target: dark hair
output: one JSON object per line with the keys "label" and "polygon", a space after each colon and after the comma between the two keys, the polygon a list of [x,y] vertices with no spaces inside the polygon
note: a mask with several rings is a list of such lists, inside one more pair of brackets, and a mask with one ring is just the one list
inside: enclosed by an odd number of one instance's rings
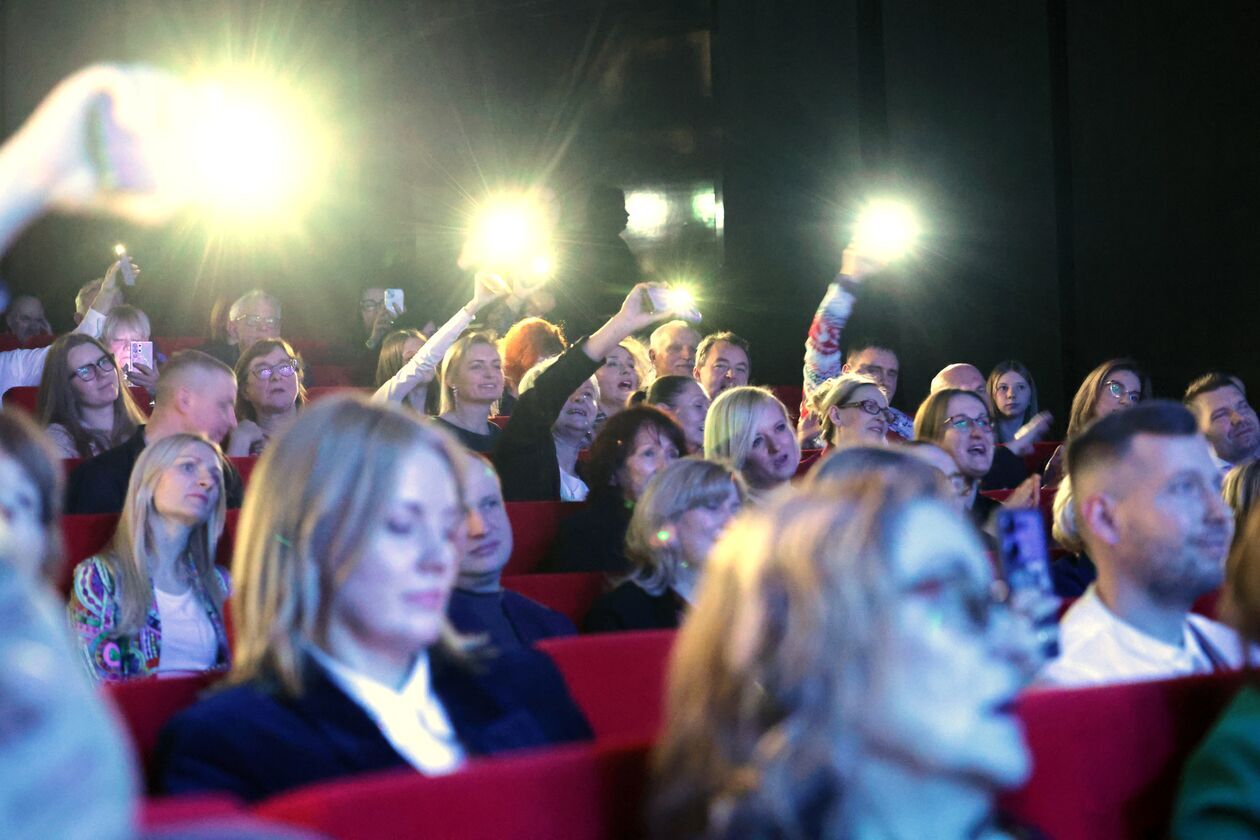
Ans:
{"label": "dark hair", "polygon": [[[1034,378],[1027,367],[1017,360],[1006,360],[997,364],[990,373],[987,380],[986,387],[989,399],[994,411],[1000,417],[1004,417],[997,407],[996,391],[999,379],[1007,373],[1014,372],[1023,378],[1029,386],[1030,396],[1029,402],[1022,417],[1019,419],[1021,424],[1029,422],[1039,411],[1037,387]],[[1000,443],[1006,443],[1002,436],[1000,423],[995,425],[995,442]]]}
{"label": "dark hair", "polygon": [[749,341],[730,331],[722,331],[706,335],[698,346],[696,353],[696,367],[700,367],[715,344],[719,342],[726,342],[742,349],[749,360],[751,367],[751,353]]}
{"label": "dark hair", "polygon": [[1130,451],[1133,438],[1140,434],[1183,437],[1196,435],[1198,430],[1195,418],[1184,406],[1169,400],[1157,400],[1139,404],[1127,410],[1114,412],[1094,421],[1067,444],[1066,460],[1069,478],[1076,484],[1076,477],[1080,471],[1094,464],[1123,459]]}
{"label": "dark hair", "polygon": [[1102,363],[1086,376],[1074,397],[1071,406],[1066,438],[1070,440],[1083,430],[1094,417],[1098,400],[1103,391],[1103,384],[1118,372],[1125,371],[1135,374],[1141,384],[1142,401],[1150,400],[1152,393],[1152,388],[1150,379],[1138,363],[1130,358],[1115,358]]}
{"label": "dark hair", "polygon": [[236,363],[234,374],[237,384],[237,396],[235,410],[238,420],[245,419],[256,422],[258,418],[256,409],[246,396],[246,390],[251,365],[253,361],[277,349],[281,350],[298,363],[294,375],[297,380],[297,390],[295,405],[299,411],[305,406],[307,399],[306,389],[303,380],[304,363],[300,353],[282,338],[258,340],[242,353]]}
{"label": "dark hair", "polygon": [[645,405],[628,408],[608,417],[592,443],[587,464],[587,477],[592,496],[610,493],[620,495],[623,490],[615,484],[616,474],[625,464],[632,451],[635,438],[640,430],[646,427],[654,430],[675,446],[680,456],[687,453],[685,436],[678,424],[665,412],[652,406]]}
{"label": "dark hair", "polygon": [[1211,371],[1197,378],[1189,384],[1182,399],[1183,404],[1188,406],[1198,397],[1226,387],[1236,387],[1245,398],[1246,390],[1240,378],[1232,374],[1220,371]]}
{"label": "dark hair", "polygon": [[845,352],[844,358],[847,362],[857,355],[869,350],[876,350],[888,352],[896,356],[897,354],[891,343],[878,336],[861,336],[852,341]]}
{"label": "dark hair", "polygon": [[[61,425],[73,443],[79,457],[86,458],[122,444],[135,433],[137,426],[145,422],[145,417],[135,402],[126,381],[109,349],[98,339],[83,333],[70,333],[61,336],[52,344],[45,358],[37,398],[36,417],[45,428],[54,423]],[[74,389],[68,366],[69,352],[82,345],[92,345],[111,360],[113,369],[118,381],[119,393],[113,404],[111,428],[108,433],[83,426],[77,394]]]}
{"label": "dark hair", "polygon": [[684,391],[689,384],[698,384],[691,376],[672,374],[664,376],[657,377],[647,389],[644,400],[649,405],[672,404]]}
{"label": "dark hair", "polygon": [[46,554],[40,561],[40,567],[45,580],[54,584],[62,554],[60,521],[63,495],[63,479],[59,457],[40,428],[21,410],[7,409],[0,413],[0,453],[14,460],[36,488],[39,502],[38,519],[45,532]]}

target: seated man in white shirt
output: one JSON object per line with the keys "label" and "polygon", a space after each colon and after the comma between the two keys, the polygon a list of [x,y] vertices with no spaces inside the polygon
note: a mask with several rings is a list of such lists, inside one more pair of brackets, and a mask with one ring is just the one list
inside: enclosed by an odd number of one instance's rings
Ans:
{"label": "seated man in white shirt", "polygon": [[1211,444],[1213,460],[1223,474],[1233,467],[1260,457],[1260,420],[1247,398],[1245,386],[1237,376],[1221,372],[1210,372],[1194,380],[1188,387],[1182,401],[1195,415],[1200,430]]}
{"label": "seated man in white shirt", "polygon": [[1041,682],[1062,685],[1082,685],[1173,677],[1240,667],[1243,654],[1235,631],[1189,611],[1198,598],[1220,587],[1234,527],[1231,512],[1220,498],[1220,474],[1189,410],[1169,401],[1153,401],[1098,419],[1070,443],[1067,458],[1080,536],[1099,573],[1097,579],[1061,621],[1061,656],[1042,669]]}

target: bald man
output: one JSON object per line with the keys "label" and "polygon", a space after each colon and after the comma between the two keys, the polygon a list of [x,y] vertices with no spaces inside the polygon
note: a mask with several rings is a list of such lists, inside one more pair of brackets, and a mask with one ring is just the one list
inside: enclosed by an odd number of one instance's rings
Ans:
{"label": "bald man", "polygon": [[1067,461],[1080,537],[1097,568],[1097,580],[1061,619],[1061,656],[1042,671],[1043,682],[1071,686],[1166,678],[1240,667],[1244,656],[1235,631],[1190,612],[1194,601],[1221,586],[1234,528],[1233,517],[1220,496],[1221,476],[1190,411],[1171,401],[1151,401],[1097,420],[1068,445]]}
{"label": "bald man", "polygon": [[5,321],[9,330],[22,344],[39,335],[51,334],[51,329],[42,302],[32,295],[17,295],[5,313]]}
{"label": "bald man", "polygon": [[930,394],[946,389],[954,389],[970,391],[979,394],[987,400],[986,389],[986,379],[975,366],[963,362],[949,365],[940,371],[932,380],[930,386]]}
{"label": "bald man", "polygon": [[[178,433],[198,434],[219,443],[235,428],[236,379],[232,370],[211,356],[195,350],[187,350],[172,355],[160,372],[153,411],[146,426],[142,424],[128,441],[80,464],[68,477],[66,513],[108,513],[121,511],[126,498],[128,482],[135,463],[148,444]],[[239,507],[242,499],[242,482],[239,474],[228,461],[223,469],[227,507]]]}

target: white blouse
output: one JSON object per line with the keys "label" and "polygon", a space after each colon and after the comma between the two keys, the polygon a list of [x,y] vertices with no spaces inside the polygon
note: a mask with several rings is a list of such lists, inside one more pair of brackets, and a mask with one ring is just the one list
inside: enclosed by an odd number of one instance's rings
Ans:
{"label": "white blouse", "polygon": [[183,595],[173,595],[155,587],[155,594],[161,626],[161,643],[158,673],[172,675],[210,670],[216,664],[218,641],[213,625],[194,589],[190,588]]}

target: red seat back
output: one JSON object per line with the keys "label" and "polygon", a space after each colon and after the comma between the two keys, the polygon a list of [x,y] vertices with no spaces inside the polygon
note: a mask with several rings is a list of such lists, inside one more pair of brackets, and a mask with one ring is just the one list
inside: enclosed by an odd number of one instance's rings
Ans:
{"label": "red seat back", "polygon": [[254,809],[258,816],[301,826],[340,840],[397,840],[431,836],[454,840],[516,837],[555,840],[596,840],[642,836],[641,806],[646,790],[648,746],[642,743],[599,746],[580,745],[474,761],[458,773],[428,778],[407,770],[375,774],[312,786],[273,798]]}
{"label": "red seat back", "polygon": [[258,462],[259,456],[232,456],[228,458],[240,475],[243,487],[247,487],[250,477]]}
{"label": "red seat back", "polygon": [[30,337],[26,342],[20,342],[14,333],[2,333],[0,337],[0,352],[18,349],[33,349],[48,346],[55,340],[56,336],[51,334],[42,334]]}
{"label": "red seat back", "polygon": [[309,366],[311,380],[315,382],[319,387],[342,386],[354,386],[354,366],[348,365],[313,364]]}
{"label": "red seat back", "polygon": [[547,554],[558,535],[560,522],[583,508],[582,504],[549,502],[508,502],[506,507],[513,534],[513,552],[504,570],[505,576],[531,573]]}
{"label": "red seat back", "polygon": [[820,449],[805,449],[801,451],[801,458],[794,477],[799,478],[804,476],[822,457],[824,450]]}
{"label": "red seat back", "polygon": [[606,578],[604,574],[597,572],[588,573],[532,574],[506,576],[501,579],[503,587],[532,599],[566,616],[576,625],[580,626],[591,605],[604,589]]}
{"label": "red seat back", "polygon": [[186,349],[197,349],[209,343],[209,339],[203,336],[164,336],[152,338],[157,351],[168,356]]}
{"label": "red seat back", "polygon": [[620,738],[652,740],[661,729],[666,671],[676,632],[671,630],[655,630],[550,639],[539,642],[537,646],[551,657],[564,676],[571,694],[583,711],[600,741]]}
{"label": "red seat back", "polygon": [[803,398],[803,385],[797,384],[795,385],[785,385],[769,386],[769,390],[783,403],[791,417],[795,418],[799,416],[800,408]]}
{"label": "red seat back", "polygon": [[306,389],[306,393],[308,402],[312,402],[331,395],[346,393],[357,393],[366,396],[370,396],[373,389],[344,385],[332,385],[324,386],[322,385]]}
{"label": "red seat back", "polygon": [[199,794],[169,797],[147,798],[142,802],[139,812],[139,822],[142,830],[154,832],[161,830],[194,829],[206,830],[205,821],[211,819],[217,820],[241,816],[246,813],[240,801],[228,794]]}
{"label": "red seat back", "polygon": [[1182,765],[1242,684],[1242,675],[1236,673],[1077,689],[1027,692],[1019,701],[1019,711],[1033,758],[1033,776],[1024,788],[1002,797],[1001,809],[1051,837],[1078,840],[1117,840],[1166,836]]}
{"label": "red seat back", "polygon": [[[15,386],[5,391],[2,398],[4,409],[21,408],[34,417],[36,412],[39,390],[37,386]],[[150,413],[151,397],[144,388],[133,385],[130,389],[133,398],[138,406],[146,416]]]}
{"label": "red seat back", "polygon": [[1041,442],[1034,444],[1032,451],[1023,457],[1024,463],[1028,474],[1043,474],[1046,466],[1056,449],[1062,444],[1058,440],[1048,442]]}
{"label": "red seat back", "polygon": [[125,728],[148,776],[158,735],[161,729],[174,715],[193,704],[203,689],[223,675],[206,673],[179,677],[142,679],[102,684],[102,689],[116,705]]}
{"label": "red seat back", "polygon": [[489,422],[495,425],[501,430],[505,428],[510,420],[510,415],[493,415],[488,418]]}

